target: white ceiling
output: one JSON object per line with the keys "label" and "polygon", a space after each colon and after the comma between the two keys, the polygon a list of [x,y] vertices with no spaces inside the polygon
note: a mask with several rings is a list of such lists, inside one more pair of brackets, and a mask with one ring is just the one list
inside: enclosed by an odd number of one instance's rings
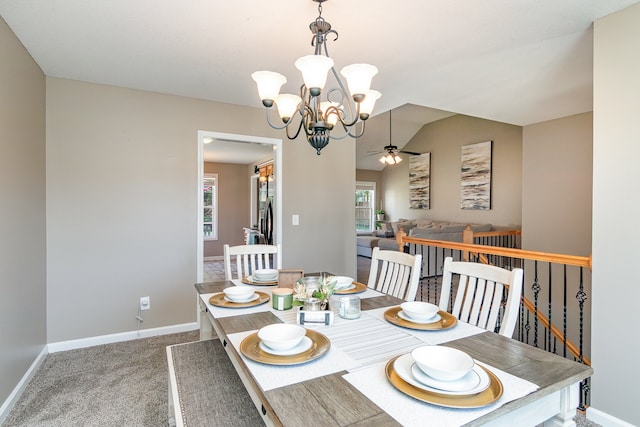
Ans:
{"label": "white ceiling", "polygon": [[[394,2],[378,0],[330,0],[323,5],[323,16],[341,35],[328,49],[338,68],[357,61],[377,65],[380,70],[372,85],[383,93],[376,109],[376,115],[408,103],[518,125],[525,125],[592,110],[592,21],[640,1],[636,0],[407,0]],[[257,107],[261,105],[250,74],[262,68],[280,72],[290,79],[282,90],[295,93],[301,81],[292,63],[299,57],[313,52],[308,24],[317,17],[317,3],[310,0],[206,0],[0,0],[0,13],[46,75]],[[384,140],[357,141],[368,149],[379,149],[388,142],[388,129]],[[412,122],[397,113],[399,121]]]}

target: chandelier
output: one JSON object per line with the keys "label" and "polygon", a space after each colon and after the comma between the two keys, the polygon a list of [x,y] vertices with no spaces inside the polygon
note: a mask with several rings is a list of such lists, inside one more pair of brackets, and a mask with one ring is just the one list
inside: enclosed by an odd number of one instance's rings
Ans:
{"label": "chandelier", "polygon": [[[262,103],[266,108],[267,123],[274,129],[286,129],[287,139],[295,140],[303,129],[309,143],[316,151],[318,155],[331,139],[342,139],[347,136],[358,138],[364,134],[366,120],[370,117],[377,99],[381,96],[380,92],[370,89],[371,80],[378,71],[375,66],[367,64],[354,64],[344,67],[340,72],[347,82],[348,92],[334,67],[334,61],[329,56],[327,49],[327,38],[333,34],[333,41],[337,40],[338,34],[322,16],[322,3],[327,0],[312,0],[318,3],[318,17],[308,26],[313,34],[311,43],[315,50],[314,54],[301,57],[295,63],[296,68],[301,71],[304,83],[300,86],[300,95],[280,94],[280,88],[287,81],[286,77],[278,73],[269,71],[257,71],[252,74],[252,78],[256,82]],[[282,125],[274,124],[271,120],[269,111],[275,103]],[[329,70],[336,80],[338,87],[324,91]],[[330,133],[339,124],[343,131],[337,135]]]}

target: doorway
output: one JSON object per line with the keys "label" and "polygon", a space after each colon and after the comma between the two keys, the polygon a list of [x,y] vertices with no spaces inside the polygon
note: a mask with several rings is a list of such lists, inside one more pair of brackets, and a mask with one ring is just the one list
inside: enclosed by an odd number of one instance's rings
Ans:
{"label": "doorway", "polygon": [[[197,228],[196,233],[197,239],[196,243],[197,247],[197,283],[203,282],[204,244],[204,236],[203,229],[204,225],[202,187],[204,176],[205,150],[205,140],[209,142],[207,146],[207,152],[212,151],[220,155],[218,162],[232,161],[230,156],[246,160],[246,164],[252,164],[252,151],[258,150],[261,146],[263,154],[265,145],[272,153],[273,158],[275,182],[276,182],[274,212],[273,220],[275,225],[274,244],[282,244],[282,140],[272,138],[198,130],[197,138],[197,181],[196,185],[197,193]],[[250,186],[256,182],[247,174],[247,185]]]}

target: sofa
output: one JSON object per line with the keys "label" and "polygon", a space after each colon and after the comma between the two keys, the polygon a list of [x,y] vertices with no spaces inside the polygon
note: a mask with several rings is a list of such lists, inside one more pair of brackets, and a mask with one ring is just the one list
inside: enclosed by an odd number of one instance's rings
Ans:
{"label": "sofa", "polygon": [[358,235],[356,239],[357,243],[357,255],[367,257],[371,257],[373,248],[378,247],[384,250],[400,250],[397,238],[399,230],[402,229],[408,236],[413,237],[436,240],[441,240],[457,242],[462,242],[462,233],[468,225],[476,232],[495,230],[491,224],[472,224],[424,219],[411,220],[403,219],[396,221],[383,222],[380,229],[366,235]]}

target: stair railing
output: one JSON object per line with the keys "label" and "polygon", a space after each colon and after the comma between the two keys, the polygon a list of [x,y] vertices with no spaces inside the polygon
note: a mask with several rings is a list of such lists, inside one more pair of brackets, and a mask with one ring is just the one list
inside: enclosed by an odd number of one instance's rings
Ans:
{"label": "stair railing", "polygon": [[[400,237],[399,244],[405,252],[422,254],[423,262],[419,295],[420,300],[438,303],[444,257],[450,256],[457,260],[486,263],[509,269],[517,267],[523,268],[525,274],[519,320],[514,338],[531,345],[589,365],[590,343],[590,302],[588,298],[591,287],[591,257],[560,254],[523,250],[513,246],[518,244],[520,232],[516,230],[474,233],[468,227],[464,240],[488,242],[494,245],[455,242],[416,238],[404,235]],[[581,383],[580,404],[578,409],[585,410],[590,400],[590,378]],[[453,301],[453,288],[449,300]],[[576,295],[574,299],[568,297],[572,294]]]}

